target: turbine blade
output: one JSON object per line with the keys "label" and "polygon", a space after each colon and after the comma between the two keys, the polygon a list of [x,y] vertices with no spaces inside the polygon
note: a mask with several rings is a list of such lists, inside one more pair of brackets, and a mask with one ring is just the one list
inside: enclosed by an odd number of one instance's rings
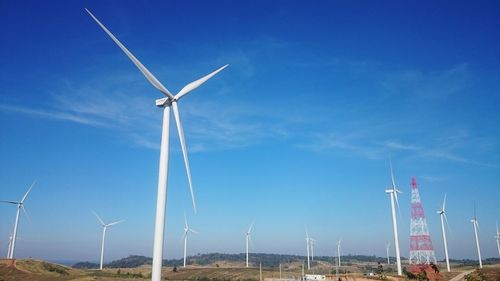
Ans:
{"label": "turbine blade", "polygon": [[1,200],[0,202],[5,203],[16,204],[16,205],[20,203],[20,202],[13,201],[9,201]]}
{"label": "turbine blade", "polygon": [[395,181],[394,177],[392,164],[392,160],[390,160],[390,165],[391,177],[393,189],[396,189]]}
{"label": "turbine blade", "polygon": [[96,217],[101,224],[102,226],[106,226],[106,225],[103,221],[97,214],[96,212],[92,211],[92,212]]}
{"label": "turbine blade", "polygon": [[175,98],[161,83],[128,49],[100,22],[89,10],[85,8],[88,13],[97,23],[107,34],[118,46],[128,57],[136,66],[150,83],[161,92],[171,98]]}
{"label": "turbine blade", "polygon": [[252,224],[251,224],[247,233],[250,234],[253,228],[254,224],[252,221]]}
{"label": "turbine blade", "polygon": [[189,228],[189,231],[196,234],[199,234],[199,232],[193,229]]}
{"label": "turbine blade", "polygon": [[443,200],[442,210],[445,211],[445,207],[447,195],[447,193],[445,193],[444,202]]}
{"label": "turbine blade", "polygon": [[35,180],[31,185],[27,192],[25,194],[22,198],[20,202],[20,203],[24,203],[24,201],[32,189],[36,182]]}
{"label": "turbine blade", "polygon": [[121,223],[125,221],[126,220],[121,220],[114,222],[106,225],[106,227],[107,227]]}
{"label": "turbine blade", "polygon": [[189,229],[189,228],[186,215],[184,212],[185,225],[185,229]]}
{"label": "turbine blade", "polygon": [[446,226],[449,232],[451,232],[451,230],[448,223],[447,217],[445,212],[443,212],[444,220],[446,224]]}
{"label": "turbine blade", "polygon": [[175,99],[178,100],[184,96],[185,95],[194,90],[200,86],[208,80],[224,69],[229,65],[227,64],[207,75],[203,77],[188,84],[181,89],[178,94],[175,95]]}
{"label": "turbine blade", "polygon": [[172,104],[172,105],[174,116],[176,123],[181,146],[187,174],[192,201],[193,208],[195,213],[196,213],[196,206],[194,193],[192,183],[192,181],[188,157],[186,145],[185,138],[182,125],[181,122],[179,113],[179,109],[176,101],[175,100]]}
{"label": "turbine blade", "polygon": [[24,206],[25,205],[21,205],[21,207],[24,213],[27,218],[28,222],[31,223],[31,219],[29,215]]}

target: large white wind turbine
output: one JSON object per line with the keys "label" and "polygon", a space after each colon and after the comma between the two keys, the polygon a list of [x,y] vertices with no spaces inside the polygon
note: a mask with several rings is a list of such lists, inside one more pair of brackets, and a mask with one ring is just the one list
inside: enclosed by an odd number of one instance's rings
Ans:
{"label": "large white wind turbine", "polygon": [[306,231],[306,236],[305,240],[306,240],[307,258],[307,267],[309,271],[310,269],[310,239],[307,229]]}
{"label": "large white wind turbine", "polygon": [[476,214],[476,209],[474,205],[474,217],[470,221],[473,225],[474,232],[477,251],[479,262],[479,267],[482,268],[482,262],[480,248],[479,242],[477,229],[478,227],[478,222]]}
{"label": "large white wind turbine", "polygon": [[188,224],[186,216],[185,215],[185,220],[184,237],[184,260],[183,267],[186,267],[186,263],[187,249],[187,245],[188,233],[191,232],[197,234],[198,234],[198,232],[190,228]]}
{"label": "large white wind turbine", "polygon": [[446,261],[447,271],[450,272],[450,268],[449,257],[448,253],[447,240],[445,228],[445,220],[447,225],[448,224],[447,220],[445,207],[446,201],[446,193],[444,199],[443,203],[442,208],[438,211],[437,212],[440,216],[442,231],[443,241],[444,245],[445,257]]}
{"label": "large white wind turbine", "polygon": [[16,213],[14,228],[11,238],[11,242],[8,251],[8,258],[13,260],[14,256],[15,247],[19,220],[20,212],[21,208],[27,217],[28,217],[27,213],[24,206],[24,202],[26,199],[31,190],[35,184],[35,182],[33,182],[26,193],[24,195],[20,201],[0,201],[0,202],[12,204],[16,205],[17,208]]}
{"label": "large white wind turbine", "polygon": [[496,240],[498,253],[500,258],[500,244],[499,242],[500,238],[500,234],[498,226],[498,221],[496,224],[496,235],[494,237]]}
{"label": "large white wind turbine", "polygon": [[179,113],[179,108],[177,103],[181,98],[197,88],[222,70],[227,67],[227,64],[209,74],[184,86],[175,96],[130,52],[90,11],[86,9],[87,12],[138,68],[149,82],[166,97],[156,100],[156,106],[163,109],[163,117],[159,167],[158,186],[154,239],[152,269],[152,281],[161,281],[161,271],[163,255],[165,216],[167,189],[168,166],[169,144],[170,114],[170,110],[172,107],[174,118],[176,123],[186,169],[194,211],[196,212],[196,208],[188,159],[185,139]]}
{"label": "large white wind turbine", "polygon": [[101,218],[94,212],[93,212],[96,217],[103,228],[102,238],[101,245],[100,265],[100,270],[102,270],[103,266],[103,258],[104,254],[105,240],[106,232],[107,228],[113,225],[115,225],[124,221],[124,220],[115,221],[115,222],[107,224],[105,224]]}
{"label": "large white wind turbine", "polygon": [[248,269],[249,265],[249,244],[251,240],[251,232],[253,228],[254,223],[252,223],[249,228],[245,235],[246,245],[246,266]]}
{"label": "large white wind turbine", "polygon": [[394,236],[394,241],[396,252],[396,256],[398,275],[402,275],[401,261],[400,254],[398,234],[398,230],[396,216],[396,210],[395,201],[399,208],[398,197],[398,193],[402,192],[396,188],[392,166],[392,161],[390,165],[391,172],[392,188],[388,189],[385,190],[385,192],[390,194],[391,206],[392,217]]}

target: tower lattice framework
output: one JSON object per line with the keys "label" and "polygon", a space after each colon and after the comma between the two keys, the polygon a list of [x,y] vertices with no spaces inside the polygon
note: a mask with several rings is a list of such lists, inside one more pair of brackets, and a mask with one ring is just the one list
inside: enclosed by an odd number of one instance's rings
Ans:
{"label": "tower lattice framework", "polygon": [[436,263],[436,259],[426,220],[424,211],[419,193],[419,190],[415,179],[413,176],[411,184],[411,214],[410,237],[410,243],[409,264],[423,264]]}

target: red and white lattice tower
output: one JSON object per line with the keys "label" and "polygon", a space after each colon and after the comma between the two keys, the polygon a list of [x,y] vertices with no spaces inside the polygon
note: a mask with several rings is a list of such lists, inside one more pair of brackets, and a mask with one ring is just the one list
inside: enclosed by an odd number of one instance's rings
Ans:
{"label": "red and white lattice tower", "polygon": [[411,184],[411,214],[410,237],[410,245],[409,264],[423,264],[436,263],[436,259],[432,244],[431,238],[429,233],[425,216],[416,181],[416,180],[413,176]]}

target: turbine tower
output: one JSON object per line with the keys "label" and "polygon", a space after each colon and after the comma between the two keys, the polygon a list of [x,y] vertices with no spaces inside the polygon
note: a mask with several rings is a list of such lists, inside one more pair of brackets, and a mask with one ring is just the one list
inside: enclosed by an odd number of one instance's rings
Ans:
{"label": "turbine tower", "polygon": [[307,269],[310,270],[310,238],[308,233],[306,229],[306,236],[305,240],[306,240],[307,258]]}
{"label": "turbine tower", "polygon": [[493,237],[496,239],[497,248],[499,256],[500,258],[500,244],[499,242],[500,238],[500,234],[498,226],[498,221],[496,224],[496,236]]}
{"label": "turbine tower", "polygon": [[470,221],[473,225],[474,232],[476,245],[479,262],[479,267],[482,268],[482,260],[481,255],[479,242],[477,229],[478,227],[478,222],[476,214],[476,208],[474,205],[474,217]]}
{"label": "turbine tower", "polygon": [[389,189],[387,189],[384,191],[390,195],[391,209],[392,218],[394,235],[394,241],[396,253],[396,259],[398,275],[402,275],[401,261],[400,254],[399,244],[398,231],[396,215],[395,203],[397,204],[399,209],[398,197],[398,193],[402,192],[396,188],[392,166],[392,161],[390,164],[392,187]]}
{"label": "turbine tower", "polygon": [[446,199],[446,193],[444,199],[443,203],[442,208],[438,211],[437,212],[440,216],[442,232],[443,242],[444,246],[445,256],[446,261],[447,271],[450,272],[450,268],[449,257],[448,253],[447,240],[445,228],[445,220],[447,225],[448,224],[445,207]]}
{"label": "turbine tower", "polygon": [[191,232],[197,234],[198,234],[198,232],[190,228],[188,224],[186,216],[185,215],[185,220],[184,237],[184,256],[183,267],[186,267],[186,263],[187,249],[187,245],[188,233]]}
{"label": "turbine tower", "polygon": [[436,263],[436,259],[427,225],[424,211],[415,177],[413,176],[411,184],[411,213],[410,236],[410,243],[409,264],[430,264],[431,262]]}
{"label": "turbine tower", "polygon": [[165,216],[167,189],[168,166],[169,146],[170,116],[170,109],[172,108],[177,127],[179,137],[183,156],[188,179],[194,212],[196,212],[196,208],[188,159],[185,139],[179,113],[179,109],[177,102],[186,95],[197,88],[229,65],[223,66],[211,73],[186,85],[174,96],[128,49],[87,9],[86,9],[87,12],[138,68],[152,86],[159,90],[165,97],[156,100],[156,106],[163,109],[162,133],[161,138],[157,200],[153,251],[152,272],[152,281],[161,281],[161,271],[163,255]]}
{"label": "turbine tower", "polygon": [[20,210],[22,209],[26,216],[29,218],[25,208],[24,206],[24,202],[35,184],[35,182],[33,182],[26,193],[24,195],[20,201],[0,201],[0,202],[12,204],[16,205],[17,208],[13,233],[12,233],[10,245],[8,251],[8,257],[9,259],[13,259],[15,250],[16,240],[18,229],[19,220],[20,214]]}
{"label": "turbine tower", "polygon": [[101,245],[100,265],[100,270],[102,270],[103,266],[103,260],[104,252],[105,240],[106,232],[107,228],[113,225],[115,225],[124,221],[125,220],[120,220],[112,223],[106,224],[103,221],[95,212],[93,212],[96,217],[103,228],[102,238]]}
{"label": "turbine tower", "polygon": [[390,244],[388,241],[386,244],[386,252],[387,260],[387,264],[390,265],[390,256],[389,254]]}
{"label": "turbine tower", "polygon": [[251,232],[253,228],[254,223],[252,223],[249,228],[245,235],[246,245],[246,266],[248,269],[249,265],[249,244],[251,240]]}

